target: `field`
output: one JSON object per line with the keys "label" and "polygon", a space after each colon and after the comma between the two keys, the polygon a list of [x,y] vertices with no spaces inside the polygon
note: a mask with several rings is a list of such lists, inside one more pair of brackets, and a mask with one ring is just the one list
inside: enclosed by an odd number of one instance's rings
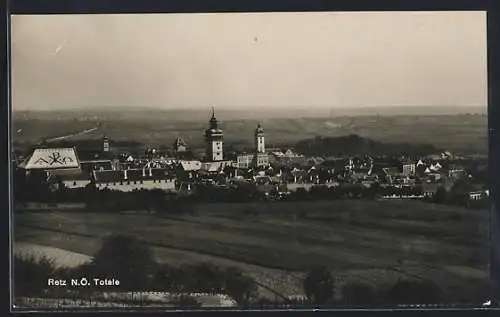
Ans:
{"label": "field", "polygon": [[304,203],[218,203],[193,206],[193,214],[173,215],[129,213],[124,214],[63,212],[27,212],[14,215],[15,242],[33,243],[62,249],[91,256],[99,249],[101,238],[112,233],[134,233],[151,246],[160,262],[167,262],[174,265],[206,261],[222,266],[237,265],[254,277],[260,285],[261,296],[269,297],[302,294],[301,285],[304,272],[313,265],[324,264],[333,268],[340,285],[346,281],[361,280],[380,288],[395,282],[398,277],[405,276],[420,279],[432,279],[447,292],[461,293],[464,301],[477,299],[485,289],[487,280],[487,212],[435,205],[414,201],[319,201]]}
{"label": "field", "polygon": [[[487,116],[479,114],[475,115],[439,115],[361,116],[336,116],[281,118],[271,117],[243,119],[232,116],[225,117],[220,114],[219,119],[224,130],[226,144],[251,146],[253,142],[253,132],[259,122],[266,130],[266,141],[267,145],[293,144],[300,140],[322,136],[339,136],[353,134],[384,142],[427,143],[446,150],[487,153]],[[102,125],[95,131],[70,139],[87,138],[99,139],[105,134],[114,140],[136,141],[144,144],[170,147],[176,137],[182,136],[191,147],[203,146],[203,131],[207,128],[208,114],[202,119],[199,115],[169,116],[169,112],[137,116],[98,116],[78,117],[77,115],[58,118],[54,116],[45,117],[36,115],[14,118],[14,131],[23,130],[14,134],[14,141],[24,143],[37,142],[43,137],[52,137],[81,131],[94,127],[99,121]]]}

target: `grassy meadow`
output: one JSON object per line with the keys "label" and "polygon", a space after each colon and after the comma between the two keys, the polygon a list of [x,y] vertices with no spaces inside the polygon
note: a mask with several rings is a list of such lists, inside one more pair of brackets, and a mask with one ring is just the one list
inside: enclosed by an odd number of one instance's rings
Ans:
{"label": "grassy meadow", "polygon": [[477,300],[485,290],[488,279],[487,266],[487,211],[471,210],[412,201],[318,201],[289,203],[221,203],[193,205],[192,212],[184,215],[144,214],[134,212],[119,214],[52,211],[21,213],[14,215],[15,241],[53,247],[91,256],[99,249],[101,238],[113,233],[133,233],[152,247],[159,261],[177,265],[185,263],[212,262],[221,266],[237,265],[259,282],[260,295],[271,298],[278,296],[302,294],[302,281],[305,271],[315,265],[322,264],[332,267],[341,285],[346,281],[361,280],[379,288],[393,283],[400,277],[434,280],[447,293],[460,294],[463,301]]}

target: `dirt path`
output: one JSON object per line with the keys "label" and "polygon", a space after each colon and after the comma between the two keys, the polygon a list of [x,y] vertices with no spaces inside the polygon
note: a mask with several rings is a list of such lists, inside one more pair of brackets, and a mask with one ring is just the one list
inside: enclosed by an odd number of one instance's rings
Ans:
{"label": "dirt path", "polygon": [[49,138],[50,139],[45,139],[45,142],[54,142],[63,140],[68,139],[74,137],[81,136],[92,132],[97,130],[100,127],[94,127],[89,129],[88,129],[75,133],[65,135],[57,137]]}

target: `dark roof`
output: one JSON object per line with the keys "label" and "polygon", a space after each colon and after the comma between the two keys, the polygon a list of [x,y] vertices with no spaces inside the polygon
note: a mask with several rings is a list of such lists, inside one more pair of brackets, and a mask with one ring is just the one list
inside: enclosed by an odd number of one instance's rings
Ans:
{"label": "dark roof", "polygon": [[86,172],[79,169],[68,169],[66,170],[53,170],[49,172],[50,177],[54,177],[55,179],[66,180],[90,180],[90,174]]}
{"label": "dark roof", "polygon": [[80,162],[80,167],[81,165],[82,170],[89,171],[93,170],[94,169],[98,169],[102,167],[105,170],[111,170],[112,168],[112,164],[110,160],[104,160],[100,161],[92,161]]}
{"label": "dark roof", "polygon": [[123,171],[105,170],[107,171],[94,171],[94,178],[96,182],[97,183],[106,183],[119,182],[124,179],[124,175]]}
{"label": "dark roof", "polygon": [[127,178],[130,180],[139,180],[160,179],[164,179],[173,175],[166,169],[153,168],[151,169],[135,169],[127,170]]}
{"label": "dark roof", "polygon": [[73,174],[59,175],[56,177],[63,181],[69,181],[86,180],[90,181],[91,179],[91,175],[88,173],[87,173],[81,172],[83,173]]}

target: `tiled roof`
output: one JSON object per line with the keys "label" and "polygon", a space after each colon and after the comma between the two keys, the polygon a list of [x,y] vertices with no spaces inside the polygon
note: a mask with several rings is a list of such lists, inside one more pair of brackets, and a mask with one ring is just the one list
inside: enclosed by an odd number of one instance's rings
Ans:
{"label": "tiled roof", "polygon": [[90,174],[79,169],[70,169],[66,170],[54,170],[50,171],[49,175],[54,178],[62,180],[90,180],[91,177]]}
{"label": "tiled roof", "polygon": [[102,160],[98,161],[89,161],[81,162],[80,164],[82,169],[88,171],[90,171],[96,168],[97,169],[101,168],[101,167],[105,170],[110,170],[112,169],[112,165],[110,160]]}
{"label": "tiled roof", "polygon": [[55,170],[53,170],[49,171],[49,175],[54,176],[70,175],[74,175],[81,174],[82,172],[82,170],[78,168],[76,168],[74,169]]}
{"label": "tiled roof", "polygon": [[90,181],[91,179],[91,175],[88,173],[83,173],[75,174],[58,175],[57,177],[62,180],[65,181],[69,181],[86,180]]}
{"label": "tiled roof", "polygon": [[151,169],[133,169],[117,171],[96,171],[94,172],[96,183],[106,183],[124,181],[130,181],[153,180],[161,180],[175,177],[174,175],[170,170],[161,168],[153,168]]}
{"label": "tiled roof", "polygon": [[106,170],[108,171],[94,171],[93,175],[96,182],[97,183],[108,183],[119,182],[124,179],[124,172],[122,171]]}

